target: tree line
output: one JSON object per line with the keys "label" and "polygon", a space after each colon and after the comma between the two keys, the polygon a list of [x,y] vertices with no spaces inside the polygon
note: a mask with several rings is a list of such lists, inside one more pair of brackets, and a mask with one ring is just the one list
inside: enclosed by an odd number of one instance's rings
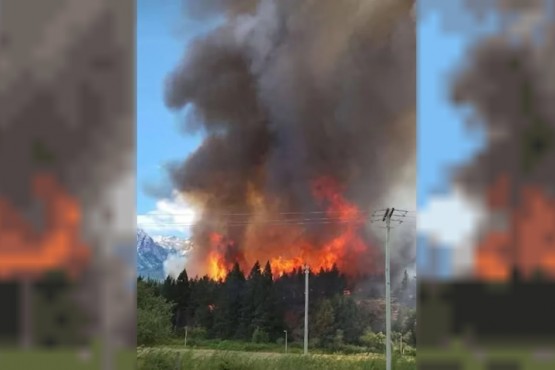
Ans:
{"label": "tree line", "polygon": [[[148,344],[159,341],[154,335],[157,329],[182,336],[185,326],[192,333],[201,333],[207,339],[235,340],[258,342],[274,342],[283,340],[285,330],[290,341],[302,341],[304,326],[305,275],[301,268],[274,279],[269,262],[262,267],[257,261],[246,276],[236,263],[223,281],[215,281],[206,276],[189,278],[185,269],[176,279],[169,277],[163,282],[138,278],[139,344]],[[353,293],[347,277],[334,266],[328,270],[323,269],[315,273],[310,273],[309,337],[312,345],[324,348],[334,348],[346,345],[379,347],[383,337],[385,315],[383,305],[371,305],[368,294]],[[415,326],[415,310],[401,306],[392,327],[399,339],[412,346],[416,345]],[[397,293],[401,295],[407,288],[407,272]]]}

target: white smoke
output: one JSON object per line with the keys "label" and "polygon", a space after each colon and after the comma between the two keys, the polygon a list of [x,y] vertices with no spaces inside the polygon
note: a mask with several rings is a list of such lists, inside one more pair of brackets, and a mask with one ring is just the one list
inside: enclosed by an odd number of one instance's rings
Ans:
{"label": "white smoke", "polygon": [[186,256],[182,255],[174,254],[170,254],[163,264],[164,272],[165,277],[169,276],[173,278],[173,279],[177,279],[180,274],[184,270],[187,260]]}

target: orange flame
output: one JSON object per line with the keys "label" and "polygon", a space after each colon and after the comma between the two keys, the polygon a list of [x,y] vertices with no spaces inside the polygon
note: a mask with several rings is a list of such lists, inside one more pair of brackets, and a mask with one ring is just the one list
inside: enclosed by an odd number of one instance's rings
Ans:
{"label": "orange flame", "polygon": [[212,279],[217,280],[222,280],[226,277],[228,270],[226,263],[222,255],[212,250],[209,254],[209,275]]}
{"label": "orange flame", "polygon": [[[526,186],[521,188],[522,200],[521,207],[507,211],[510,218],[508,230],[491,232],[478,247],[475,260],[475,269],[477,276],[481,279],[499,281],[507,280],[514,266],[525,277],[531,277],[535,272],[540,271],[547,277],[555,279],[555,200],[549,198],[540,188],[532,186]],[[489,203],[492,208],[499,209],[507,209],[509,205],[508,198],[509,177],[503,176],[498,179],[491,188]]]}
{"label": "orange flame", "polygon": [[20,277],[35,277],[43,273],[59,269],[66,271],[70,277],[75,278],[79,272],[87,263],[90,257],[90,250],[79,241],[79,229],[81,218],[78,202],[64,190],[52,175],[41,174],[34,177],[33,190],[37,198],[44,201],[46,226],[44,231],[40,234],[35,231],[30,223],[26,222],[12,205],[5,200],[0,198],[0,279],[12,279]]}
{"label": "orange flame", "polygon": [[291,272],[299,268],[306,262],[312,268],[316,270],[330,270],[335,265],[343,265],[345,270],[349,270],[346,265],[348,254],[358,256],[368,251],[368,247],[359,235],[360,229],[363,225],[364,221],[362,214],[358,208],[343,197],[342,190],[332,178],[322,177],[314,182],[314,196],[323,203],[327,203],[328,207],[326,211],[327,218],[331,223],[342,225],[339,234],[319,248],[312,245],[305,246],[300,255],[289,259],[284,259],[280,256],[271,260],[273,272],[278,275]]}
{"label": "orange flame", "polygon": [[226,249],[228,246],[225,239],[222,234],[216,233],[215,232],[210,234],[209,238],[210,242],[211,250],[208,255],[208,267],[209,271],[208,274],[212,279],[217,280],[224,280],[231,269],[235,261],[229,261],[225,256]]}
{"label": "orange flame", "polygon": [[[323,270],[331,270],[335,264],[341,271],[357,273],[356,266],[361,264],[360,256],[371,256],[372,251],[360,235],[360,231],[364,224],[364,215],[355,205],[346,200],[342,193],[342,189],[333,179],[322,177],[313,182],[313,196],[326,207],[325,214],[316,217],[318,221],[329,224],[333,234],[323,241],[318,242],[310,241],[305,230],[302,226],[289,223],[285,226],[265,227],[263,231],[258,230],[252,231],[244,246],[248,258],[232,260],[234,253],[227,253],[229,246],[225,241],[222,234],[213,233],[209,236],[210,250],[205,261],[209,276],[214,279],[219,280],[224,278],[235,262],[239,263],[243,271],[248,271],[257,260],[261,262],[269,261],[275,278],[293,272],[307,263],[313,271]],[[364,270],[368,272],[369,266],[364,266]],[[260,245],[265,245],[267,249],[261,249]]]}

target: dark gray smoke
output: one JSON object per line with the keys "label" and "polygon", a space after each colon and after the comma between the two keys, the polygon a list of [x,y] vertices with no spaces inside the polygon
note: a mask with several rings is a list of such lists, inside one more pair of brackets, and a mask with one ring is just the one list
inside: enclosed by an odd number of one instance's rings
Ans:
{"label": "dark gray smoke", "polygon": [[[472,163],[460,170],[457,179],[473,195],[482,195],[500,174],[508,174],[516,189],[525,184],[538,184],[548,191],[555,191],[555,178],[553,170],[555,165],[555,107],[552,102],[555,98],[555,28],[553,22],[553,9],[544,8],[544,2],[525,2],[529,6],[522,8],[501,7],[497,9],[499,17],[504,18],[505,27],[501,33],[480,42],[472,52],[470,61],[458,74],[453,87],[453,98],[456,103],[468,104],[474,108],[475,114],[474,124],[482,128],[488,135],[488,143],[485,149]],[[513,191],[512,202],[518,202],[518,195]],[[506,17],[509,10],[513,12],[513,17]],[[519,10],[518,17],[514,18],[515,10]],[[511,5],[518,5],[523,3],[513,1]]]}
{"label": "dark gray smoke", "polygon": [[[322,176],[331,177],[345,187],[345,197],[364,210],[380,208],[387,200],[404,201],[408,193],[409,203],[397,204],[403,208],[415,209],[415,180],[413,171],[407,176],[407,170],[415,167],[415,70],[416,66],[414,2],[403,0],[326,0],[184,1],[188,17],[224,17],[223,25],[198,38],[188,47],[183,60],[167,80],[166,103],[175,110],[189,106],[193,110],[184,124],[187,130],[202,130],[207,134],[204,142],[187,160],[174,166],[171,171],[174,186],[204,209],[203,218],[193,230],[196,244],[206,245],[207,234],[220,214],[241,212],[256,214],[259,210],[253,200],[253,193],[260,197],[271,212],[302,212],[320,209],[312,194],[312,181]],[[236,227],[228,231],[240,246],[247,232],[246,227]],[[405,252],[414,242],[407,242],[405,248],[403,266],[413,261],[415,252]],[[396,188],[403,181],[406,187]]]}
{"label": "dark gray smoke", "polygon": [[[92,250],[93,260],[78,286],[76,299],[92,322],[89,335],[96,339],[101,332],[101,318],[109,314],[110,321],[120,323],[102,340],[123,340],[134,348],[136,340],[134,312],[136,301],[133,293],[128,291],[129,277],[121,275],[135,268],[134,261],[126,264],[112,254],[102,260],[99,252],[103,246],[125,245],[127,254],[135,251],[134,179],[135,149],[133,72],[134,2],[48,0],[38,3],[26,1],[2,2],[0,27],[0,200],[7,201],[40,232],[47,221],[41,206],[31,193],[32,181],[36,174],[45,171],[52,173],[68,192],[79,200],[83,221],[81,225],[83,239]],[[111,308],[107,314],[100,305],[101,284],[109,282]],[[105,221],[107,209],[117,216]],[[0,244],[0,249],[11,247]]]}

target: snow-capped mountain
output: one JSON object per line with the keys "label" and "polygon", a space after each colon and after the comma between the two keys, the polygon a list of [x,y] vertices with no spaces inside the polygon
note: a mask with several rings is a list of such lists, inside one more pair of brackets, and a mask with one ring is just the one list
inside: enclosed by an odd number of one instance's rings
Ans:
{"label": "snow-capped mountain", "polygon": [[143,229],[137,229],[137,275],[142,277],[160,280],[165,278],[164,263],[167,259],[173,255],[185,255],[191,248],[191,243],[187,240],[182,239],[175,237],[158,237],[152,238]]}
{"label": "snow-capped mountain", "polygon": [[153,241],[160,246],[170,251],[175,252],[182,254],[186,254],[192,247],[191,243],[189,240],[176,237],[177,236],[153,236]]}

